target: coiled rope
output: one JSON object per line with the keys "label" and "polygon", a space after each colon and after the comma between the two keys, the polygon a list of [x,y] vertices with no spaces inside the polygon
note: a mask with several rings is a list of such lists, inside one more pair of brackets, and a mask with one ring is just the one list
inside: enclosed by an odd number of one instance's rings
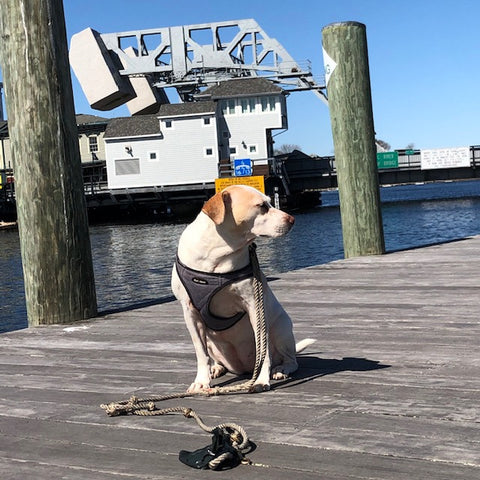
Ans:
{"label": "coiled rope", "polygon": [[[244,392],[255,392],[254,385],[259,376],[266,355],[267,345],[267,330],[265,318],[262,277],[256,251],[256,245],[252,244],[249,248],[249,252],[253,273],[253,287],[256,315],[255,341],[257,346],[256,351],[256,358],[252,378],[247,381],[237,385],[221,387],[215,387],[195,392],[181,392],[139,399],[134,395],[127,400],[100,405],[110,417],[129,414],[143,416],[156,416],[181,413],[187,418],[194,418],[201,429],[208,433],[212,433],[216,429],[220,430],[230,438],[230,442],[241,458],[243,463],[250,463],[245,458],[244,453],[250,443],[247,434],[241,426],[234,423],[223,423],[213,427],[207,426],[195,411],[190,408],[181,406],[158,409],[155,402],[198,396],[206,396],[225,395]],[[209,462],[209,468],[216,470],[230,460],[232,454],[227,452],[215,458]]]}

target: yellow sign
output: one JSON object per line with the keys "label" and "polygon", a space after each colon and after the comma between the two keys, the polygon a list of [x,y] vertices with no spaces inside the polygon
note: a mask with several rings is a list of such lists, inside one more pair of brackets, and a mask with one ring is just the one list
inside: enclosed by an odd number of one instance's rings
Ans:
{"label": "yellow sign", "polygon": [[216,193],[220,192],[220,191],[229,186],[234,185],[246,185],[255,188],[265,194],[264,176],[242,176],[240,177],[229,177],[219,178],[215,179],[215,189]]}

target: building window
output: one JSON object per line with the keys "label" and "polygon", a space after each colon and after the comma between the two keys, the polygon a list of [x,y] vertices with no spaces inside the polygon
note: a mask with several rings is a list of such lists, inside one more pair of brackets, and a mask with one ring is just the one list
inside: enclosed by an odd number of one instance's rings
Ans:
{"label": "building window", "polygon": [[235,114],[235,109],[236,103],[234,99],[230,99],[222,102],[222,113],[225,115],[231,115]]}
{"label": "building window", "polygon": [[254,98],[246,98],[240,100],[241,110],[242,114],[246,114],[255,113],[256,107],[256,99]]}
{"label": "building window", "polygon": [[268,97],[269,99],[270,110],[273,111],[277,110],[276,109],[276,101],[275,97]]}
{"label": "building window", "polygon": [[89,150],[91,154],[92,158],[92,162],[98,160],[97,154],[98,150],[98,140],[97,136],[90,136],[89,139]]}
{"label": "building window", "polygon": [[172,128],[172,124],[173,124],[172,120],[166,120],[164,121],[165,125],[165,128]]}
{"label": "building window", "polygon": [[261,98],[262,112],[267,112],[268,110],[268,101],[267,97],[263,97]]}
{"label": "building window", "polygon": [[212,156],[213,154],[213,148],[209,147],[206,147],[204,152],[205,154],[205,156]]}
{"label": "building window", "polygon": [[203,120],[203,125],[209,125],[211,124],[211,120],[210,117],[204,117]]}
{"label": "building window", "polygon": [[236,155],[237,151],[237,149],[234,145],[233,147],[229,147],[229,154],[232,155]]}
{"label": "building window", "polygon": [[257,151],[257,146],[255,145],[249,145],[248,150],[249,148],[249,153],[256,153]]}
{"label": "building window", "polygon": [[262,112],[271,112],[275,111],[276,107],[276,101],[275,97],[271,96],[267,96],[269,97],[263,97],[261,98]]}
{"label": "building window", "polygon": [[96,152],[98,152],[98,141],[97,136],[90,136],[89,139],[89,150],[91,153]]}
{"label": "building window", "polygon": [[159,159],[158,154],[157,152],[149,152],[148,155],[148,159],[151,161],[157,161]]}

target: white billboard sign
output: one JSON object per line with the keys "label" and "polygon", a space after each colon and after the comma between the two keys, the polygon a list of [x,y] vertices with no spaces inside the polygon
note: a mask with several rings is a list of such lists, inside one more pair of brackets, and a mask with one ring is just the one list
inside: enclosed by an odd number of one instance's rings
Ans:
{"label": "white billboard sign", "polygon": [[470,147],[457,147],[455,148],[446,148],[421,150],[421,170],[432,169],[453,168],[466,167],[470,166]]}

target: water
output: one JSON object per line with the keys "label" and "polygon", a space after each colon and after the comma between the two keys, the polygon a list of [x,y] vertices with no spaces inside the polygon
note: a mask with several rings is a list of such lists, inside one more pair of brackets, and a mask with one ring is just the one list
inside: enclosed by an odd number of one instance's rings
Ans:
{"label": "water", "polygon": [[[153,224],[149,225],[113,225],[93,226],[90,228],[99,312],[131,308],[158,302],[170,298],[170,274],[178,239],[185,226],[181,224]],[[462,238],[480,233],[480,181],[458,182],[388,187],[381,190],[385,242],[387,251],[404,249]],[[323,193],[323,207],[305,213],[297,214],[295,227],[287,236],[277,239],[259,239],[259,258],[265,272],[270,275],[344,258],[337,191]],[[23,328],[27,325],[18,235],[17,231],[0,231],[0,332]]]}

